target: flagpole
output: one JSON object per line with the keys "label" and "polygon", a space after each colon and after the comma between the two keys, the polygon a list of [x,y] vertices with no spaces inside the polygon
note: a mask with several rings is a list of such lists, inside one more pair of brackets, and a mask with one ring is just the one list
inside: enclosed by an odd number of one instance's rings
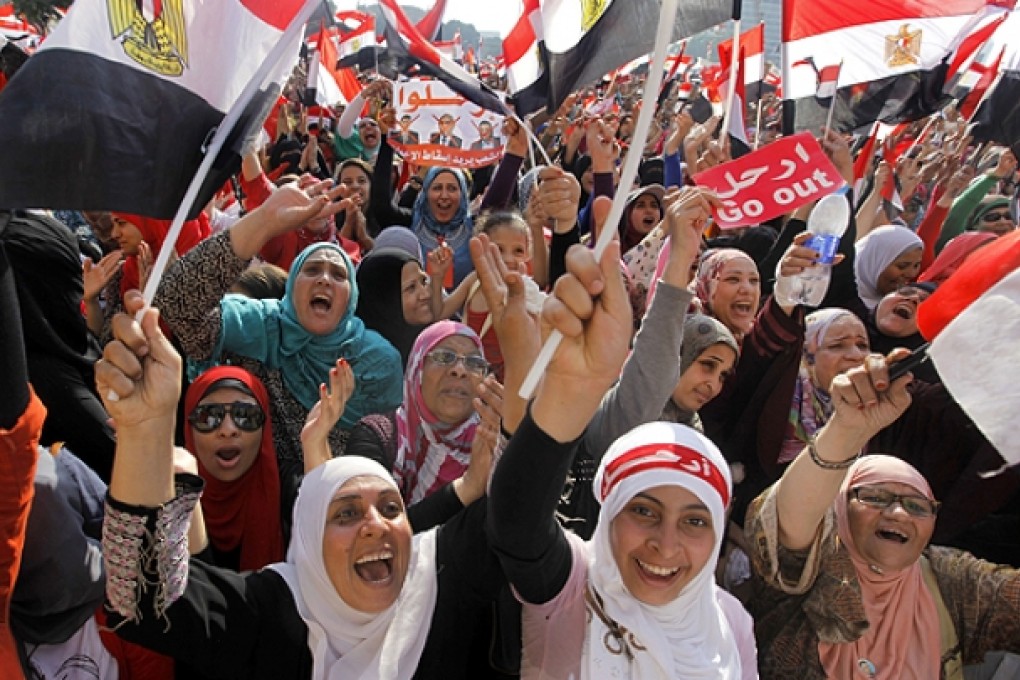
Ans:
{"label": "flagpole", "polygon": [[831,130],[832,120],[839,88],[838,85],[838,79],[842,71],[843,61],[841,58],[839,70],[834,85],[834,92],[831,98],[825,126],[825,130]]}
{"label": "flagpole", "polygon": [[250,79],[234,104],[217,127],[204,153],[204,158],[186,191],[183,199],[173,219],[172,224],[144,288],[143,295],[146,306],[150,306],[186,218],[211,167],[227,138],[256,92],[266,78],[279,64],[286,57],[295,33],[299,32],[321,0],[306,0],[301,9],[295,16],[256,72]]}
{"label": "flagpole", "polygon": [[[738,62],[741,58],[740,45],[741,21],[738,13],[733,20],[733,25],[734,35],[732,41],[732,47],[729,80],[729,89],[724,107],[724,114],[720,134],[724,135],[729,133],[730,118],[732,114],[733,102],[737,85],[736,81],[738,73]],[[735,0],[735,6],[739,6],[737,4],[740,0]]]}
{"label": "flagpole", "polygon": [[[677,12],[679,0],[663,0],[660,11],[652,60],[649,69],[649,75],[643,91],[641,107],[633,135],[633,139],[646,139],[654,115],[655,103],[654,99],[662,82],[665,59]],[[638,167],[642,159],[643,145],[634,144],[628,152],[623,167],[619,183],[620,188],[615,194],[610,212],[597,240],[593,253],[598,261],[616,232],[615,226],[622,217],[630,187],[637,175]],[[561,333],[554,329],[550,334],[520,388],[519,394],[524,400],[531,397],[563,338]]]}
{"label": "flagpole", "polygon": [[939,115],[938,113],[931,115],[919,134],[910,147],[906,151],[903,156],[910,158],[910,154],[914,151],[915,148],[919,146]]}
{"label": "flagpole", "polygon": [[[756,101],[756,113],[755,136],[753,146],[753,150],[757,150],[760,142],[760,138],[762,115],[762,93],[764,85],[765,69],[766,62],[764,49],[763,48],[761,62]],[[755,4],[757,4],[760,23],[762,25],[763,43],[764,41],[764,21],[761,14],[760,0]]]}

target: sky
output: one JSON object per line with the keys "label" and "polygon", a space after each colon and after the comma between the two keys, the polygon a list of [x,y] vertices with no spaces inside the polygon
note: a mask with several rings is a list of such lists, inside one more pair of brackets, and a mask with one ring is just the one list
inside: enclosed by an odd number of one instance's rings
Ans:
{"label": "sky", "polygon": [[[443,20],[449,21],[455,19],[472,24],[479,30],[496,32],[508,30],[520,16],[521,6],[520,0],[448,0],[447,9]],[[435,0],[397,0],[401,6],[412,6],[427,9],[433,6]],[[349,0],[334,0],[337,6],[351,4]],[[362,5],[377,4],[370,1],[362,0]]]}

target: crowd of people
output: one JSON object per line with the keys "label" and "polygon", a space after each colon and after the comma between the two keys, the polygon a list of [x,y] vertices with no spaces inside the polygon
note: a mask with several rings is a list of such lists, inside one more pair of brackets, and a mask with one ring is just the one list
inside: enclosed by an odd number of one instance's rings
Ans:
{"label": "crowd of people", "polygon": [[[811,203],[768,223],[722,232],[711,218],[721,200],[691,180],[697,172],[732,160],[715,116],[696,123],[692,104],[673,93],[661,100],[648,139],[634,139],[641,78],[572,94],[554,114],[504,122],[502,161],[490,168],[409,167],[390,144],[403,133],[385,79],[375,79],[327,124],[291,101],[276,112],[276,138],[247,156],[234,183],[184,227],[151,305],[141,298],[170,222],[133,214],[38,210],[0,212],[0,522],[0,604],[11,613],[0,630],[0,670],[11,678],[830,678],[985,678],[1020,645],[1020,474],[1001,467],[1000,454],[949,393],[931,362],[893,380],[890,371],[925,342],[917,327],[918,307],[982,248],[1017,243],[1017,160],[1008,148],[973,144],[951,109],[897,133],[898,162],[870,158],[861,196],[852,189],[862,140],[823,129],[818,141],[842,176],[851,214],[825,298],[817,310],[779,301],[772,290],[818,262],[807,232]],[[564,337],[530,400],[519,393],[545,338],[555,329]],[[621,156],[643,156],[635,186],[619,186]],[[764,101],[762,144],[775,137],[772,103]],[[612,198],[627,197],[620,223],[606,224]],[[599,260],[590,246],[606,228],[616,233]],[[552,165],[535,164],[528,137],[545,145]],[[902,206],[881,197],[887,180],[898,186]]]}

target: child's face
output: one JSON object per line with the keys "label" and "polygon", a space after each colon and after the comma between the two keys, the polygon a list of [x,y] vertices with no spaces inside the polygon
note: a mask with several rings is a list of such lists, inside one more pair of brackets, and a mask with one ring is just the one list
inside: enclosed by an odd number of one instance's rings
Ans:
{"label": "child's face", "polygon": [[507,268],[512,271],[522,271],[521,266],[527,262],[530,258],[527,235],[519,228],[512,226],[499,226],[489,231],[489,238],[498,248],[502,259]]}

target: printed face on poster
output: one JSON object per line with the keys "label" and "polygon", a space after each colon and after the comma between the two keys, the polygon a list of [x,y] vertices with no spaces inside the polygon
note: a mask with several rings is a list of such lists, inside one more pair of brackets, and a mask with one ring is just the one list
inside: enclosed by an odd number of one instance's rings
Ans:
{"label": "printed face on poster", "polygon": [[810,133],[805,132],[780,139],[738,159],[706,170],[693,176],[695,184],[715,191],[722,203],[714,217],[719,227],[725,229],[758,224],[792,211],[806,204],[817,200],[842,188],[845,183],[839,172]]}
{"label": "printed face on poster", "polygon": [[389,133],[388,141],[415,165],[478,168],[498,162],[502,155],[505,142],[501,134],[503,117],[479,107],[454,92],[441,82],[430,80],[413,80],[395,84],[396,127]]}

